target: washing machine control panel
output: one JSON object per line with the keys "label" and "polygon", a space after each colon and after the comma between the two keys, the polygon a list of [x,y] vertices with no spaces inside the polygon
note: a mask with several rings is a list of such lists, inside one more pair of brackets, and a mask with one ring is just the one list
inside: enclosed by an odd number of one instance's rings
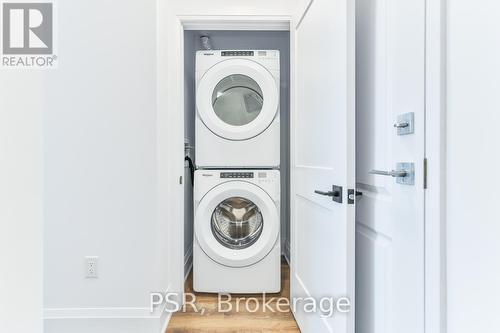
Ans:
{"label": "washing machine control panel", "polygon": [[254,51],[242,51],[238,50],[236,51],[223,51],[221,52],[221,56],[254,56]]}
{"label": "washing machine control panel", "polygon": [[254,173],[252,172],[221,172],[220,174],[220,178],[254,178]]}

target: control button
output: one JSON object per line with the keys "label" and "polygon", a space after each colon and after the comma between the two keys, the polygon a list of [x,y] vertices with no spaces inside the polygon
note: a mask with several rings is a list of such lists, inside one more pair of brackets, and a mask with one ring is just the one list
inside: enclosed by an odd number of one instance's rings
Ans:
{"label": "control button", "polygon": [[[222,51],[221,54],[221,56],[252,56],[254,55],[254,51]],[[261,55],[260,51],[259,54],[260,55]]]}

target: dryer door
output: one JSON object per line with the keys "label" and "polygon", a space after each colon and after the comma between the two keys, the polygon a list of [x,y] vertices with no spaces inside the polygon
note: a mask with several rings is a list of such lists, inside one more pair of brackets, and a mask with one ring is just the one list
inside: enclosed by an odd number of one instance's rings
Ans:
{"label": "dryer door", "polygon": [[214,188],[203,197],[196,211],[195,220],[195,234],[200,246],[207,255],[218,263],[231,267],[242,267],[252,265],[263,259],[273,248],[279,236],[279,220],[278,209],[268,194],[258,186],[242,181],[231,181],[219,185]]}
{"label": "dryer door", "polygon": [[210,68],[199,81],[197,89],[197,111],[204,124],[215,134],[223,138],[231,140],[245,140],[256,136],[263,132],[272,122],[277,113],[279,102],[279,91],[274,78],[268,70],[254,61],[246,59],[230,59],[221,62]]}

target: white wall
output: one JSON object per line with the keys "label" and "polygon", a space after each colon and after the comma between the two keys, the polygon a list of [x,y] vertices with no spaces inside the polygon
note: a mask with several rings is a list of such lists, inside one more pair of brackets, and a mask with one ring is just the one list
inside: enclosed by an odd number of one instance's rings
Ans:
{"label": "white wall", "polygon": [[498,207],[500,180],[497,169],[500,164],[499,148],[500,132],[497,127],[500,122],[500,19],[500,3],[495,0],[485,0],[472,2],[464,0],[448,0],[447,93],[447,221],[448,333],[489,332],[498,331],[500,326],[499,306],[500,292],[500,221]]}
{"label": "white wall", "polygon": [[[44,255],[44,302],[47,332],[74,332],[96,326],[90,321],[72,319],[78,317],[106,317],[149,318],[149,294],[153,291],[164,291],[168,286],[168,255],[164,245],[169,224],[157,219],[156,95],[156,0],[134,1],[130,0],[120,1],[78,0],[80,1],[58,1],[59,66],[57,70],[47,71],[44,92],[44,192],[45,206]],[[137,319],[135,324],[122,328],[116,323],[112,331],[101,324],[101,331],[140,332],[159,324],[155,316],[151,321]],[[98,279],[85,279],[84,256],[99,256]]]}
{"label": "white wall", "polygon": [[42,186],[42,115],[45,110],[43,106],[43,87],[42,82],[43,72],[20,70],[0,70],[0,260],[1,264],[0,271],[0,332],[21,333],[27,332],[41,333],[42,329],[41,311],[42,303],[42,221],[43,217]]}

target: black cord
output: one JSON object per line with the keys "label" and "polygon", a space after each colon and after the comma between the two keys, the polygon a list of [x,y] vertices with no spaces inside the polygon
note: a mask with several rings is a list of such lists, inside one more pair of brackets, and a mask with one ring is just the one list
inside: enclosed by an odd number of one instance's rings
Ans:
{"label": "black cord", "polygon": [[189,166],[191,175],[191,180],[193,187],[194,185],[194,176],[195,168],[194,164],[192,160],[189,156],[185,156],[185,161],[188,161]]}

